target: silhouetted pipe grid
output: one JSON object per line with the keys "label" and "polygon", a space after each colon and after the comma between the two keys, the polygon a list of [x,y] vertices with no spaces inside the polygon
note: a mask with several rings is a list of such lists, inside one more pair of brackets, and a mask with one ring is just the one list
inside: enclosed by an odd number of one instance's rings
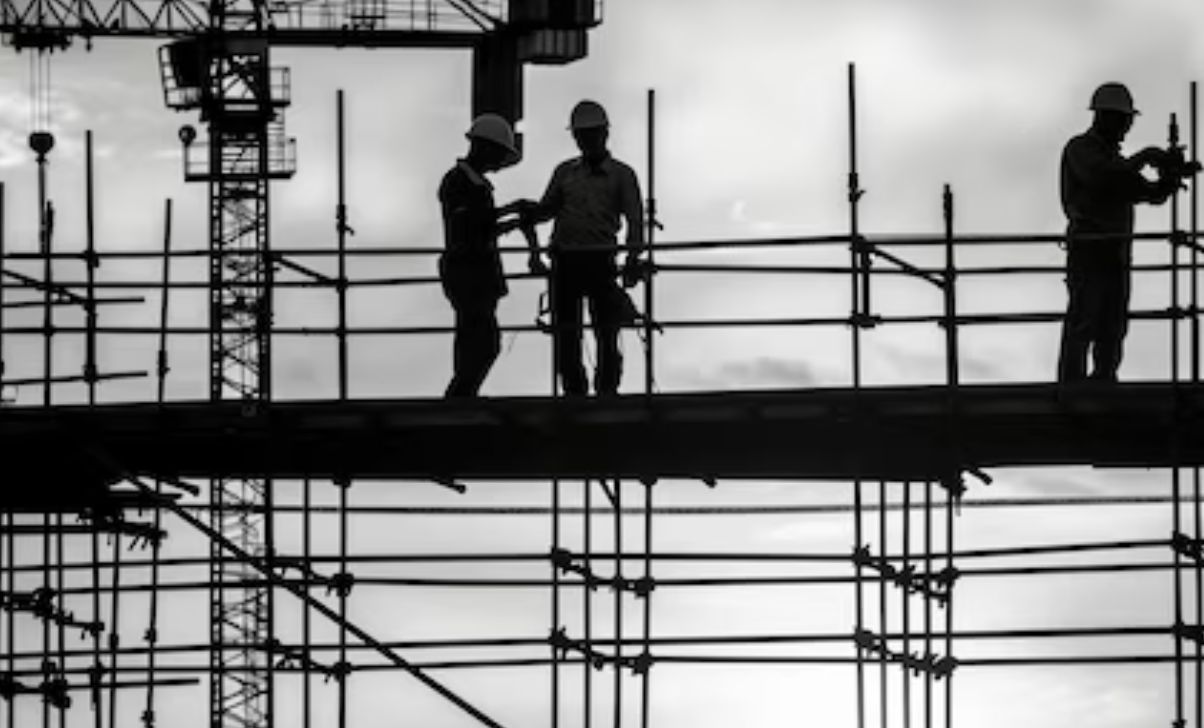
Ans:
{"label": "silhouetted pipe grid", "polygon": [[[307,604],[299,641],[272,639],[258,648],[278,673],[303,672],[306,721],[315,698],[312,677],[334,680],[341,719],[346,722],[346,680],[357,671],[406,670],[487,726],[499,724],[428,674],[439,670],[531,666],[551,667],[553,726],[562,719],[560,669],[581,667],[584,724],[597,720],[610,696],[614,725],[623,723],[625,673],[640,676],[639,720],[647,725],[650,668],[659,664],[824,664],[852,666],[858,675],[858,728],[876,706],[879,723],[952,723],[952,676],[961,667],[1084,664],[1173,664],[1176,672],[1175,720],[1185,725],[1188,663],[1200,674],[1201,555],[1198,466],[1191,466],[1191,496],[1183,496],[1180,440],[1171,439],[1172,496],[1174,523],[1171,539],[957,551],[953,521],[963,502],[965,462],[958,455],[962,407],[969,392],[957,372],[958,331],[963,325],[1058,322],[1061,313],[959,314],[956,279],[964,276],[1062,274],[1061,266],[959,267],[953,255],[958,246],[1044,244],[1060,241],[1060,235],[956,235],[952,189],[944,190],[944,236],[880,236],[861,234],[857,210],[863,194],[856,170],[854,74],[850,66],[850,234],[754,240],[651,243],[657,256],[714,250],[844,245],[851,251],[849,267],[650,263],[649,273],[811,274],[848,276],[852,286],[849,316],[821,318],[644,321],[645,397],[664,399],[656,390],[651,346],[657,329],[756,326],[779,327],[844,326],[851,331],[853,392],[864,406],[874,403],[875,391],[863,383],[861,339],[869,329],[890,324],[938,323],[946,334],[947,466],[938,478],[889,483],[901,498],[891,501],[886,480],[854,483],[855,542],[849,554],[665,553],[655,548],[652,531],[656,477],[643,477],[644,505],[624,507],[622,480],[596,478],[585,482],[582,508],[562,504],[560,481],[553,482],[552,504],[511,514],[552,518],[553,547],[549,554],[353,554],[346,541],[352,514],[430,515],[430,509],[403,510],[348,503],[351,477],[336,478],[338,503],[314,504],[311,480],[303,480],[301,501],[263,509],[268,521],[298,513],[304,526],[301,553],[278,552],[273,538],[262,555],[243,552],[193,514],[206,511],[198,487],[176,477],[146,478],[93,442],[93,460],[128,483],[81,508],[82,523],[68,524],[61,513],[5,513],[3,563],[6,677],[0,691],[10,707],[31,694],[62,715],[74,694],[87,694],[96,705],[107,691],[108,725],[116,725],[117,689],[138,689],[147,695],[143,722],[154,723],[154,688],[196,683],[167,676],[205,674],[213,665],[182,662],[156,663],[158,656],[203,654],[207,643],[165,644],[158,639],[158,594],[263,586],[290,591]],[[169,200],[162,252],[99,252],[89,232],[83,254],[51,249],[52,206],[40,199],[43,243],[37,253],[2,252],[1,297],[14,290],[41,294],[41,301],[3,301],[0,310],[40,309],[43,326],[16,326],[0,320],[0,354],[5,336],[83,336],[88,343],[83,375],[57,374],[47,345],[42,377],[5,380],[5,386],[40,386],[45,406],[63,412],[50,398],[53,384],[88,382],[90,407],[98,414],[94,386],[108,378],[145,374],[97,372],[94,342],[99,335],[158,336],[157,401],[164,412],[168,336],[209,334],[201,328],[169,326],[165,294],[157,326],[104,326],[91,314],[82,326],[57,326],[55,310],[74,305],[93,315],[101,303],[136,303],[140,298],[98,299],[98,288],[170,292],[208,284],[170,280],[171,260],[212,255],[207,251],[171,250]],[[1174,571],[1175,624],[1040,630],[967,630],[953,626],[953,587],[963,578],[1136,572]],[[551,590],[555,617],[549,634],[470,640],[378,641],[346,619],[347,598],[365,586]],[[656,589],[758,586],[800,587],[850,583],[858,599],[852,632],[813,634],[656,635],[650,630],[650,598]],[[346,323],[346,292],[355,287],[435,284],[436,277],[348,280],[345,266],[351,256],[433,256],[439,249],[356,249],[347,247],[345,207],[340,189],[338,250],[275,250],[279,271],[301,274],[298,280],[276,279],[273,286],[331,288],[339,295],[340,315],[337,327],[276,327],[273,336],[335,336],[339,346],[339,400],[348,400],[346,352],[354,335],[450,333],[449,326],[355,328]],[[1193,182],[1189,230],[1181,229],[1178,198],[1172,203],[1170,232],[1136,235],[1143,242],[1171,240],[1169,263],[1134,266],[1138,273],[1171,273],[1169,309],[1134,312],[1135,320],[1169,320],[1174,351],[1170,381],[1178,404],[1199,383],[1198,272],[1198,192]],[[1173,654],[1066,655],[1040,658],[955,658],[955,640],[1088,639],[1130,636],[1171,637]],[[168,535],[159,518],[165,510],[195,527],[248,567],[243,578],[227,585],[208,579],[161,579],[162,568],[210,565],[210,557],[161,558],[159,547]],[[541,564],[551,572],[542,578],[366,577],[351,573],[352,564]],[[873,309],[872,280],[897,275],[919,278],[942,292],[942,312],[895,317]],[[790,573],[775,576],[656,578],[654,563],[836,564],[852,568],[846,574]],[[964,561],[1075,552],[1166,551],[1173,560],[964,567]],[[640,635],[623,626],[620,608],[609,636],[596,634],[590,605],[608,591],[619,606],[625,597],[644,600]],[[159,281],[95,281],[91,272],[102,260],[141,257],[162,261]],[[588,535],[578,551],[561,542],[559,519],[578,514],[585,534],[596,517],[613,517],[615,549],[600,552]],[[141,645],[133,648],[111,629],[122,603],[138,593],[150,598],[150,623]],[[842,654],[675,654],[674,646],[841,645]],[[502,647],[521,653],[507,658],[408,660],[400,652]],[[312,518],[324,514],[337,516],[338,553],[314,554]],[[575,635],[561,622],[560,593],[569,588],[582,592],[583,632]],[[946,265],[933,268],[911,265],[903,256],[911,247],[943,246]],[[29,619],[44,626],[38,649],[16,649],[15,630]],[[309,620],[315,611],[341,627],[335,641],[314,641]],[[87,279],[55,280],[51,260],[84,261]],[[630,551],[622,529],[624,516],[643,519],[642,548]],[[1184,570],[1194,572],[1195,620],[1185,620]],[[17,559],[16,538],[34,539],[43,549],[35,561]],[[1182,373],[1180,321],[1189,321],[1189,378]],[[339,273],[326,276],[303,261],[335,255]],[[71,534],[91,537],[87,559],[63,545]],[[590,676],[605,667],[615,678],[609,695]],[[67,629],[86,632],[91,648],[71,647]],[[651,312],[656,274],[644,278],[645,311]],[[1175,427],[1189,427],[1190,405],[1175,406]],[[1190,132],[1192,159],[1197,158],[1194,84]],[[151,550],[150,558],[125,557],[125,544]],[[1185,499],[1193,506],[1191,537],[1180,513]],[[506,331],[547,333],[546,325],[511,326]],[[90,583],[66,586],[65,576],[85,572]],[[871,699],[867,673],[877,667],[877,698]],[[42,279],[15,268],[30,264],[44,266]],[[112,555],[101,557],[99,535],[112,539]],[[438,484],[464,491],[456,477],[439,477]],[[1180,272],[1190,272],[1190,290],[1181,291]],[[643,566],[637,577],[623,569],[630,561]],[[66,607],[90,600],[83,616]],[[655,185],[649,184],[649,210],[655,212]],[[608,500],[599,507],[590,501],[597,490]],[[131,517],[137,511],[152,513],[152,522]],[[106,712],[95,710],[96,725],[103,728]],[[853,423],[868,426],[859,406]],[[943,689],[944,706],[936,708],[937,688]],[[919,710],[912,704],[919,679]],[[655,117],[649,94],[649,130]],[[650,214],[650,240],[658,221]],[[1190,657],[1183,642],[1196,644]]]}

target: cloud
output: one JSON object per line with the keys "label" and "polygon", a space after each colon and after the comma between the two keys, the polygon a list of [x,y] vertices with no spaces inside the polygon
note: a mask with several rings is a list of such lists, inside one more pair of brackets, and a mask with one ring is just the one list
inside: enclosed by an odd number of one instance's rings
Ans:
{"label": "cloud", "polygon": [[822,380],[815,366],[803,360],[762,356],[740,361],[729,361],[684,372],[682,378],[694,385],[717,389],[776,388],[805,388],[814,386]]}

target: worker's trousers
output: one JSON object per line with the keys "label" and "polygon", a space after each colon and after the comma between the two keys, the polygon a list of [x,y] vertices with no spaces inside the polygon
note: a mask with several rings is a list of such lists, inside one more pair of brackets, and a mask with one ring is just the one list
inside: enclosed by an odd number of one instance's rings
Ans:
{"label": "worker's trousers", "polygon": [[587,391],[587,374],[582,360],[583,304],[588,302],[590,319],[596,344],[597,362],[594,374],[594,387],[597,394],[605,395],[617,393],[622,375],[623,359],[619,347],[620,321],[614,295],[617,284],[617,271],[613,254],[603,251],[566,252],[554,250],[550,286],[553,338],[556,366],[564,393],[570,395],[585,395]]}
{"label": "worker's trousers", "polygon": [[445,255],[440,258],[439,269],[443,292],[453,308],[455,316],[453,346],[453,375],[445,391],[445,397],[475,397],[500,353],[500,332],[496,312],[499,299],[507,293],[504,280],[491,261],[454,260]]}
{"label": "worker's trousers", "polygon": [[445,391],[445,397],[472,397],[477,395],[500,352],[500,331],[496,315],[497,299],[489,297],[452,301],[455,312],[455,328],[453,346],[453,375]]}
{"label": "worker's trousers", "polygon": [[[1067,264],[1068,305],[1063,325],[1058,370],[1058,382],[1067,383],[1089,379],[1115,382],[1123,354],[1123,343],[1128,330],[1128,312],[1130,296],[1130,266],[1127,255],[1101,256],[1090,250],[1082,250],[1083,243],[1077,248],[1072,244],[1069,249]],[[1089,378],[1087,372],[1087,361],[1089,352],[1093,366]]]}

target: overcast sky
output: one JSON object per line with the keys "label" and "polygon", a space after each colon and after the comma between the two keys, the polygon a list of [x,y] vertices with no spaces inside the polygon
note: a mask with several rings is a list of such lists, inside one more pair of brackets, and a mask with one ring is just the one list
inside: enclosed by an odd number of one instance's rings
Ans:
{"label": "overcast sky", "polygon": [[[1054,234],[1063,226],[1057,195],[1057,158],[1067,138],[1087,127],[1089,94],[1103,81],[1127,82],[1141,111],[1125,150],[1165,143],[1170,113],[1186,124],[1189,85],[1204,69],[1204,6],[1196,0],[842,0],[608,0],[588,58],[570,66],[526,71],[525,161],[495,177],[498,201],[539,196],[555,163],[575,153],[565,127],[570,107],[583,97],[605,103],[613,122],[612,149],[647,181],[646,93],[657,91],[656,190],[666,240],[745,239],[848,231],[846,67],[857,66],[862,229],[870,233],[940,233],[942,185],[953,186],[959,231]],[[353,247],[432,247],[441,244],[436,189],[443,172],[465,151],[470,63],[466,52],[278,50],[274,62],[291,68],[294,100],[285,121],[299,145],[296,178],[273,186],[272,243],[278,247],[330,247],[335,241],[335,90],[346,90],[349,209]],[[51,194],[58,211],[56,248],[83,248],[83,132],[94,131],[97,151],[97,236],[102,250],[156,250],[162,243],[164,198],[174,200],[173,246],[205,247],[206,187],[182,183],[177,128],[196,119],[164,108],[154,42],[99,42],[54,57]],[[1170,666],[961,670],[958,674],[958,723],[970,727],[1165,724],[1172,718]],[[654,725],[853,725],[853,672],[841,669],[665,666],[654,670]],[[661,390],[840,386],[850,382],[847,329],[674,330],[658,339],[657,384]],[[958,627],[966,629],[1170,624],[1169,575],[1141,572],[1117,576],[967,579],[959,586]],[[549,623],[546,591],[397,590],[361,587],[352,600],[352,616],[379,637],[545,636]],[[842,589],[663,589],[656,593],[655,623],[662,635],[847,631],[852,625],[851,591]],[[657,282],[657,312],[665,320],[848,315],[848,281],[844,277],[663,275]],[[965,510],[958,518],[958,541],[968,547],[1167,538],[1170,514],[1164,506],[1086,510]],[[854,541],[846,516],[667,519],[657,528],[658,549],[848,553]],[[352,537],[355,551],[547,551],[546,519],[364,519]],[[35,250],[36,172],[29,151],[29,57],[10,53],[0,59],[0,182],[5,183],[7,249]],[[427,397],[441,393],[449,372],[450,342],[445,336],[354,338],[351,389],[354,397]],[[1047,325],[971,327],[963,331],[963,372],[970,381],[1050,381],[1058,328]],[[472,725],[471,720],[407,676],[355,676],[351,724],[357,728]],[[871,384],[940,382],[944,369],[941,331],[933,326],[885,326],[867,335],[865,374]],[[546,669],[447,673],[442,679],[508,726],[546,724],[548,686]],[[995,472],[996,484],[976,497],[1168,492],[1169,475],[1068,470]],[[357,289],[350,297],[352,325],[448,325],[451,313],[436,286]],[[849,486],[666,483],[656,497],[671,504],[850,502]],[[334,342],[280,337],[275,344],[277,396],[318,399],[336,393]],[[1059,311],[1065,300],[1059,276],[964,280],[959,294],[965,311]],[[353,488],[354,503],[546,504],[548,485],[480,486],[461,497],[425,486]],[[489,395],[547,392],[549,352],[545,337],[511,334],[484,391]],[[959,656],[1143,652],[1167,654],[1173,643],[1163,640],[958,645]],[[1131,381],[1167,375],[1167,325],[1135,324],[1121,376]],[[171,398],[205,398],[205,339],[179,336],[171,340]],[[926,283],[883,276],[874,281],[875,313],[939,312],[940,295]],[[662,262],[845,263],[848,251],[834,248],[662,256]],[[333,292],[282,292],[276,300],[279,325],[333,325]],[[178,641],[205,641],[203,594],[167,596],[164,629]],[[154,370],[154,336],[103,339],[102,371]],[[1062,252],[1049,244],[959,251],[966,264],[1059,264]],[[204,726],[205,687],[175,689],[159,708],[161,725]],[[366,258],[352,264],[353,277],[433,275],[432,259]],[[5,338],[6,377],[39,376],[40,341]],[[537,313],[539,286],[523,281],[501,305],[505,323],[529,324]],[[155,326],[159,299],[142,291],[145,303],[103,309],[103,323]],[[204,293],[178,294],[170,300],[173,323],[204,325]],[[1147,310],[1168,305],[1166,279],[1143,277],[1137,281],[1133,305]],[[153,398],[154,382],[143,379],[104,384],[101,398],[111,401]],[[140,644],[146,608],[132,596],[123,603],[123,645]],[[102,279],[158,278],[158,263],[104,263]],[[55,348],[55,373],[78,373],[83,343],[63,336]],[[642,384],[638,338],[626,333],[626,392]],[[168,555],[202,554],[202,544],[174,521]],[[480,567],[455,574],[546,577],[546,568]],[[284,681],[279,725],[295,724],[295,683]],[[1163,208],[1139,214],[1142,230],[1166,229],[1169,213]],[[297,548],[298,521],[281,518],[282,551]],[[314,725],[332,724],[331,689],[325,686]],[[204,280],[204,266],[180,262],[172,278]],[[81,386],[56,388],[56,401],[80,401]],[[333,548],[334,521],[319,521],[323,548]],[[135,722],[142,698],[130,692],[121,707]],[[70,725],[91,724],[82,693]],[[41,402],[37,387],[15,391],[20,405]],[[17,310],[7,320],[40,324],[40,312]],[[1141,260],[1166,260],[1166,248],[1143,247]],[[293,628],[297,611],[281,596],[281,618]],[[205,578],[199,569],[168,572],[169,580]],[[58,266],[56,276],[82,278],[81,265]],[[907,248],[903,255],[929,265],[939,258]],[[1165,559],[1158,551],[1098,558]],[[280,498],[294,501],[299,491],[286,483]],[[381,576],[417,573],[373,566]],[[333,273],[334,259],[312,265]]]}

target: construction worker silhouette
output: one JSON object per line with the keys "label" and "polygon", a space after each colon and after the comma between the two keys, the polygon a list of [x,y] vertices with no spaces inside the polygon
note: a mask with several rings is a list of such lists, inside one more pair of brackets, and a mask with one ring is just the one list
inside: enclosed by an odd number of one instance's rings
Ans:
{"label": "construction worker silhouette", "polygon": [[[1108,82],[1095,89],[1088,108],[1095,114],[1090,129],[1071,138],[1063,148],[1060,172],[1061,201],[1067,220],[1066,242],[1068,303],[1063,325],[1058,368],[1058,383],[1070,384],[1087,380],[1109,383],[1116,382],[1128,326],[1134,208],[1137,203],[1163,204],[1182,181],[1177,173],[1169,172],[1169,151],[1150,146],[1129,157],[1121,155],[1121,144],[1139,113],[1134,107],[1132,95],[1122,83]],[[1141,172],[1149,165],[1159,169],[1158,181],[1151,181]],[[1088,377],[1087,362],[1089,348],[1093,365]],[[1091,235],[1109,235],[1108,239],[1091,239]]]}
{"label": "construction worker silhouette", "polygon": [[623,269],[624,280],[633,281],[639,277],[639,256],[644,248],[644,214],[638,177],[630,166],[614,158],[608,150],[609,122],[605,109],[593,100],[582,100],[571,111],[569,127],[581,155],[557,165],[540,201],[519,211],[527,224],[554,220],[549,246],[551,261],[550,299],[556,367],[564,392],[569,395],[587,395],[586,371],[582,361],[583,303],[587,301],[596,343],[597,364],[594,376],[595,393],[602,395],[617,394],[621,380],[623,360],[619,345],[620,328],[631,315],[630,300],[619,285],[615,256],[619,251],[617,236],[624,223],[627,253]]}
{"label": "construction worker silhouette", "polygon": [[445,397],[475,397],[500,353],[500,333],[496,312],[498,301],[508,293],[497,242],[502,229],[498,220],[513,208],[496,209],[492,183],[484,176],[517,162],[520,157],[512,125],[498,114],[482,114],[473,121],[466,135],[470,143],[468,151],[443,177],[438,192],[443,221],[445,248],[439,259],[439,273],[443,290],[455,313],[455,328],[453,348],[453,375],[445,391]]}

